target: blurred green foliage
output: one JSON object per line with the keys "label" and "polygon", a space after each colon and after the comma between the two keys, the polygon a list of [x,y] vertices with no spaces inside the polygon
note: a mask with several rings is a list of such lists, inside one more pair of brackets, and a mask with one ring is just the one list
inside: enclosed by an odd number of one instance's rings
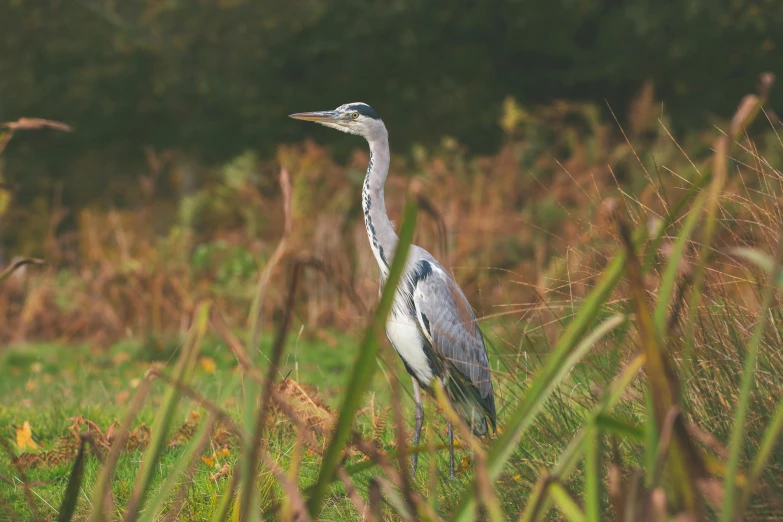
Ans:
{"label": "blurred green foliage", "polygon": [[285,116],[294,111],[330,108],[348,101],[363,100],[375,106],[391,128],[393,146],[406,151],[415,142],[433,142],[449,134],[479,153],[496,149],[503,137],[500,117],[504,100],[511,94],[524,106],[547,103],[556,98],[608,103],[621,113],[646,79],[655,82],[656,94],[680,122],[704,121],[704,112],[730,113],[739,97],[751,89],[759,73],[783,64],[783,13],[778,0],[692,0],[662,3],[651,0],[606,0],[417,2],[409,0],[383,2],[307,0],[109,0],[39,1],[0,1],[0,32],[3,44],[0,65],[0,121],[35,115],[60,120],[76,126],[73,135],[30,135],[7,151],[8,172],[26,200],[64,180],[63,201],[78,205],[102,196],[123,205],[123,192],[105,195],[112,180],[135,177],[144,164],[143,146],[182,150],[202,161],[217,164],[251,148],[268,154],[279,143],[312,135],[347,148],[355,142],[288,121]]}
{"label": "blurred green foliage", "polygon": [[222,285],[233,283],[241,285],[248,285],[258,270],[256,259],[250,251],[240,245],[229,245],[225,240],[207,243],[202,243],[197,246],[192,256],[192,267],[196,270],[206,272],[214,270],[216,274],[217,282]]}

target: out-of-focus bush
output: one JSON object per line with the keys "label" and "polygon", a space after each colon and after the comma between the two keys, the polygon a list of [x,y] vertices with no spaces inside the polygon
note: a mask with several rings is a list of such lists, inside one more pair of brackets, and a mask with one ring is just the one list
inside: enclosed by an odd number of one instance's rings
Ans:
{"label": "out-of-focus bush", "polygon": [[[77,212],[74,232],[59,231],[59,223],[72,211],[62,206],[46,205],[10,211],[2,223],[25,239],[13,254],[44,257],[50,264],[49,270],[33,269],[7,283],[0,297],[0,338],[95,338],[107,342],[122,337],[181,328],[198,298],[213,298],[235,326],[241,326],[253,294],[258,268],[266,264],[282,232],[282,206],[276,174],[283,166],[291,175],[293,232],[288,242],[288,255],[313,255],[328,266],[331,277],[306,272],[297,310],[302,320],[312,325],[355,326],[363,320],[355,296],[370,304],[377,294],[377,267],[369,249],[361,215],[360,192],[369,154],[361,146],[343,166],[335,162],[327,149],[309,142],[280,148],[273,162],[246,151],[216,170],[201,166],[201,187],[171,201],[141,185],[134,190],[147,194],[134,209],[118,210],[98,204]],[[621,129],[592,105],[562,102],[537,109],[525,109],[508,99],[502,121],[507,140],[496,156],[473,156],[455,139],[449,137],[433,148],[417,147],[411,160],[394,156],[386,194],[391,219],[399,219],[406,184],[416,175],[446,226],[447,237],[443,238],[436,218],[423,214],[415,240],[449,265],[482,317],[518,312],[526,307],[570,301],[584,295],[618,241],[611,210],[628,203],[632,219],[655,219],[696,177],[699,158],[708,157],[715,132],[693,133],[686,138],[689,158],[667,134],[669,119],[660,117],[651,89],[644,89],[631,108],[629,122]],[[771,204],[752,191],[763,177],[736,175],[725,198],[725,244],[751,243],[765,228],[734,226],[742,219],[757,223],[774,214],[754,207]],[[769,124],[752,129],[764,158],[780,158],[781,148]],[[157,188],[178,173],[152,161],[140,185],[159,171]],[[267,314],[280,308],[285,284],[273,284],[265,301]],[[737,166],[754,164],[741,150],[735,160]]]}

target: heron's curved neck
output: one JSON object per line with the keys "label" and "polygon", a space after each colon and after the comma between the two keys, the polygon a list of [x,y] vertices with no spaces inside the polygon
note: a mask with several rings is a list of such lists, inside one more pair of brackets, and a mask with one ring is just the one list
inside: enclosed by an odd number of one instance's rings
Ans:
{"label": "heron's curved neck", "polygon": [[397,243],[397,236],[387,214],[384,199],[384,187],[390,164],[390,154],[388,140],[388,136],[385,132],[384,135],[368,138],[370,149],[370,159],[363,187],[362,202],[365,223],[371,247],[382,273],[387,275]]}

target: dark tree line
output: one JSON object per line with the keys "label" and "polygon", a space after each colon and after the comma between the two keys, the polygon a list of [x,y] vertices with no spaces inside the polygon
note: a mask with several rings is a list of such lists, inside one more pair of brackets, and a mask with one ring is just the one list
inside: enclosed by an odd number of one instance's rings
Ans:
{"label": "dark tree line", "polygon": [[[206,162],[220,162],[248,148],[271,151],[278,142],[299,140],[314,130],[285,119],[290,112],[334,107],[348,101],[364,100],[377,108],[393,131],[393,146],[399,150],[449,134],[479,152],[490,152],[503,140],[498,123],[503,98],[511,94],[526,106],[561,98],[607,102],[621,112],[645,80],[653,80],[658,95],[679,123],[704,122],[706,112],[729,114],[742,94],[751,89],[760,71],[780,72],[783,59],[783,7],[779,0],[680,0],[466,0],[455,2],[408,0],[369,1],[365,0],[3,0],[0,6],[0,120],[31,116],[62,120],[77,128],[73,135],[25,137],[6,151],[6,175],[33,192],[67,179],[66,196],[75,202],[96,196],[111,176],[132,176],[144,145],[185,150]],[[323,132],[318,140],[340,139]]]}

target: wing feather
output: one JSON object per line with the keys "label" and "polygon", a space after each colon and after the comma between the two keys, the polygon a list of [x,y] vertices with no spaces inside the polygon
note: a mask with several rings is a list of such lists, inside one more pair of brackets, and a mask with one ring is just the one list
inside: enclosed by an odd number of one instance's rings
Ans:
{"label": "wing feather", "polygon": [[479,329],[475,315],[463,293],[452,277],[439,266],[430,261],[420,261],[431,265],[429,270],[418,270],[414,272],[424,275],[413,280],[412,297],[413,311],[422,332],[430,342],[434,351],[450,368],[452,372],[456,370],[462,378],[475,387],[484,401],[489,401],[487,407],[494,417],[494,399],[490,368],[482,334]]}

